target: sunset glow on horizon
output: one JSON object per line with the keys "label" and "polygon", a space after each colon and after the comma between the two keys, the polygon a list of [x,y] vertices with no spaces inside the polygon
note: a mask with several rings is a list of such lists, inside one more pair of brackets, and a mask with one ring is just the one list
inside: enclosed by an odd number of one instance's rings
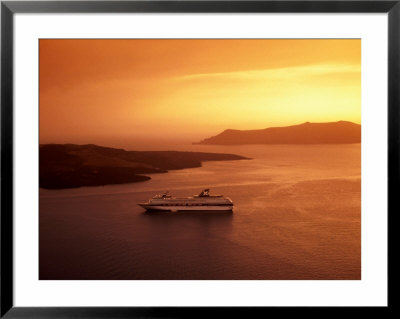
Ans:
{"label": "sunset glow on horizon", "polygon": [[162,138],[198,140],[214,135],[228,128],[245,130],[299,124],[305,122],[330,122],[344,120],[361,124],[361,40],[301,40],[109,40],[40,40],[40,143],[98,143],[109,138],[124,138],[153,139]]}

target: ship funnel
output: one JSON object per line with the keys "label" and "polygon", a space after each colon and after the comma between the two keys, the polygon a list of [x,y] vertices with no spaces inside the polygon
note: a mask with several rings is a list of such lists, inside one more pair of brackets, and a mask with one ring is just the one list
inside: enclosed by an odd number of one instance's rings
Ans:
{"label": "ship funnel", "polygon": [[205,189],[197,196],[201,197],[205,197],[210,195],[209,194],[210,189]]}

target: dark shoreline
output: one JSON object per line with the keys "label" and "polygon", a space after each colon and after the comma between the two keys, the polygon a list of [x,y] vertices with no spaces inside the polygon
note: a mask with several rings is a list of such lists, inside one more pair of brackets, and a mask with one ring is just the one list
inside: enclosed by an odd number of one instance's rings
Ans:
{"label": "dark shoreline", "polygon": [[39,146],[39,187],[46,189],[59,189],[76,188],[84,186],[102,186],[110,184],[119,184],[141,182],[152,179],[144,174],[165,173],[171,170],[200,167],[204,161],[221,161],[250,159],[239,155],[216,153],[170,151],[129,151],[90,144],[85,145],[67,144],[45,144]]}

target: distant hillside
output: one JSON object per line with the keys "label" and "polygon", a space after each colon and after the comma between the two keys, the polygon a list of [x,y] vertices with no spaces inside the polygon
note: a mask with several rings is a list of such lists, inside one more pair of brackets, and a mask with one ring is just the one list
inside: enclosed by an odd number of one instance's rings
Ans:
{"label": "distant hillside", "polygon": [[196,144],[232,145],[239,144],[334,144],[357,143],[361,143],[361,125],[345,121],[337,121],[339,122],[317,123],[313,123],[307,122],[302,124],[284,127],[274,127],[256,130],[238,130],[228,129],[217,135],[206,139]]}
{"label": "distant hillside", "polygon": [[215,161],[236,160],[247,159],[238,155],[228,154],[193,152],[163,151],[129,151],[93,145],[57,144],[39,145],[39,187],[44,188],[53,189],[70,188],[84,186],[95,186],[109,184],[129,183],[149,180],[150,177],[142,175],[152,173],[165,173],[169,170],[198,167],[200,167],[203,161]]}

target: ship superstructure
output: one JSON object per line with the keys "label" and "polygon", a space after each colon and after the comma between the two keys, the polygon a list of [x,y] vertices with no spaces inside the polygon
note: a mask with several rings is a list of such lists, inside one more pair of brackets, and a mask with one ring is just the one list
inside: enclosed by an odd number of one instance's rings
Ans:
{"label": "ship superstructure", "polygon": [[137,205],[139,205],[147,210],[172,211],[229,211],[233,209],[233,203],[231,199],[222,195],[210,195],[210,189],[204,189],[199,195],[195,195],[191,197],[173,197],[167,192],[163,194],[157,195],[152,198],[146,203],[141,203]]}

